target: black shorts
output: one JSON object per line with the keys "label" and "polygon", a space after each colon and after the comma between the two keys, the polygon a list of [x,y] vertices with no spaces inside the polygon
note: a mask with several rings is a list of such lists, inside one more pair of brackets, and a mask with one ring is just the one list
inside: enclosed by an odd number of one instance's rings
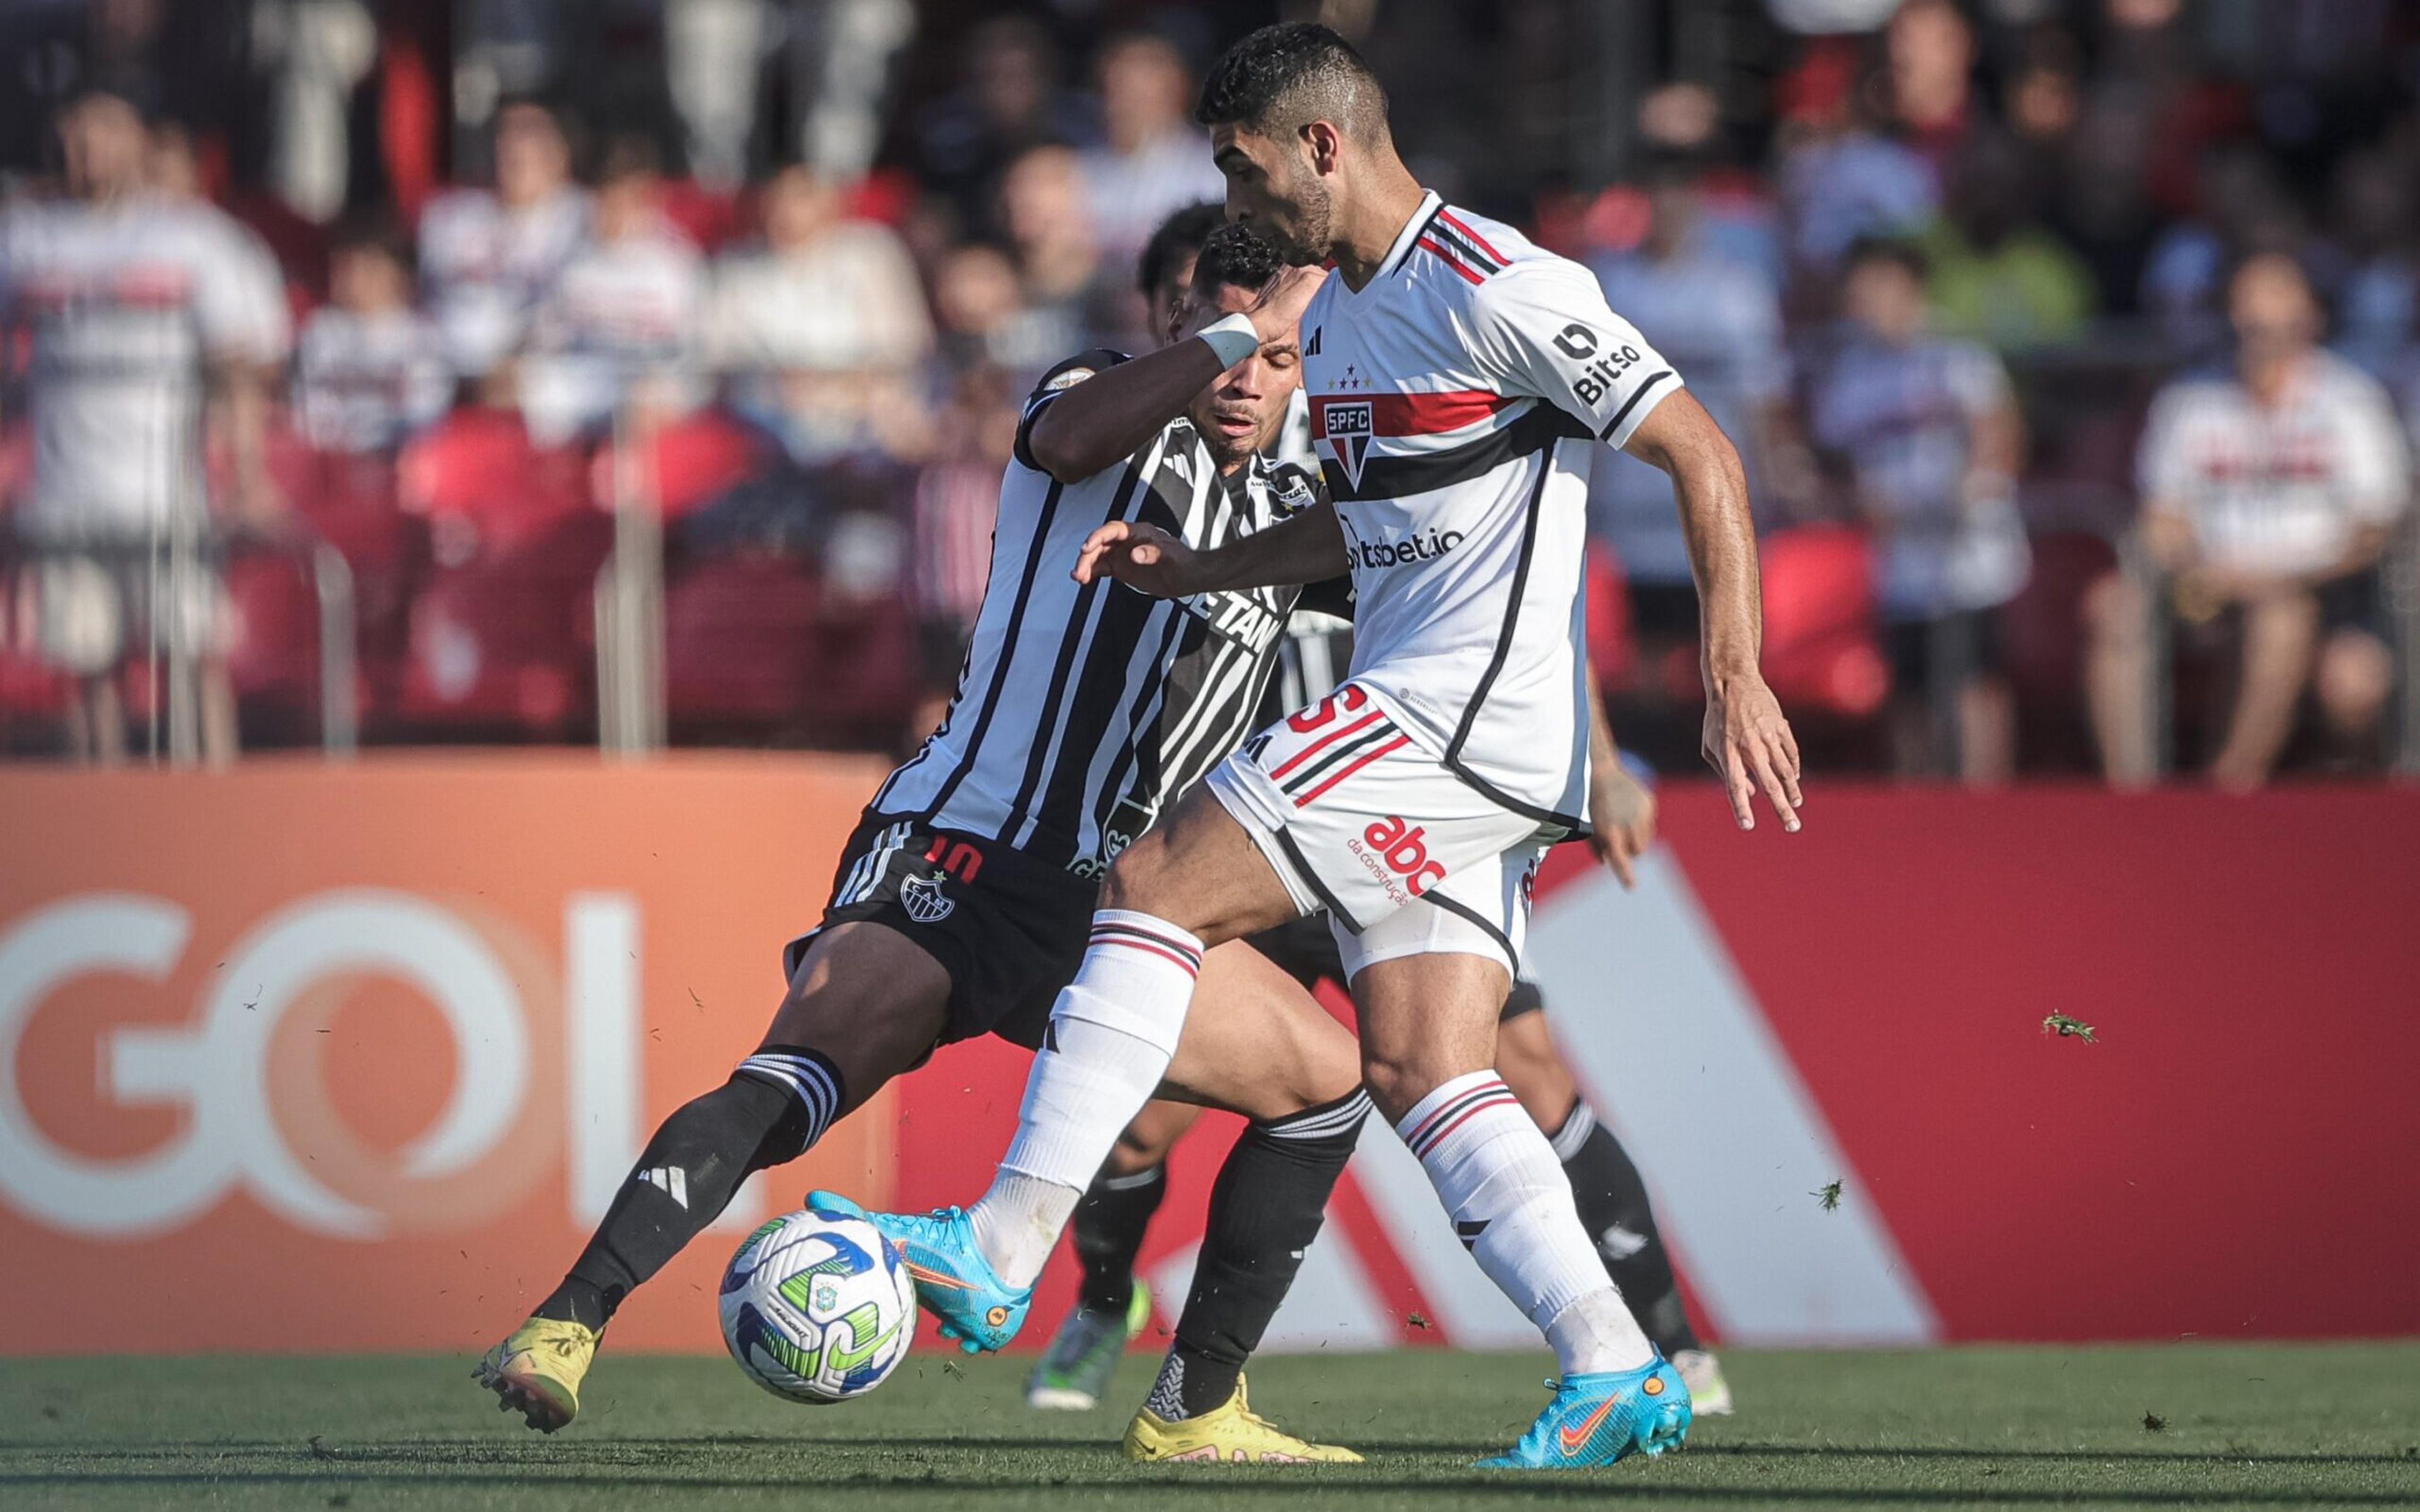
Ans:
{"label": "black shorts", "polygon": [[1895,687],[1903,694],[1922,695],[1927,689],[1936,656],[1946,656],[1951,668],[1972,676],[1996,672],[2002,665],[1996,609],[1957,611],[1931,620],[1894,622],[1885,625],[1885,647],[1891,662]]}
{"label": "black shorts", "polygon": [[[1315,912],[1249,937],[1247,942],[1308,989],[1313,988],[1323,979],[1346,986],[1340,955],[1327,914]],[[1516,977],[1498,1020],[1504,1022],[1544,1009],[1540,989],[1532,982]]]}
{"label": "black shorts", "polygon": [[942,965],[953,982],[941,1044],[993,1034],[1032,1050],[1039,1047],[1059,991],[1074,977],[1087,948],[1099,884],[995,841],[868,813],[845,845],[822,922],[784,949],[784,980],[793,976],[815,934],[839,923],[876,921],[908,937]]}
{"label": "black shorts", "polygon": [[2385,640],[2392,640],[2380,571],[2374,568],[2324,582],[2317,590],[2319,610],[2319,633],[2322,639],[2346,631],[2359,631]]}

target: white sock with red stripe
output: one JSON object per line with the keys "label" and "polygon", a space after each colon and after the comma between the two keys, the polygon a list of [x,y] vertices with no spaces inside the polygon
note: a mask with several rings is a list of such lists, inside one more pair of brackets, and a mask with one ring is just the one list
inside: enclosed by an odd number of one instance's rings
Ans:
{"label": "white sock with red stripe", "polygon": [[1015,1138],[989,1190],[969,1211],[978,1245],[1005,1284],[1023,1287],[1038,1276],[1078,1199],[1100,1169],[1120,1133],[1157,1089],[1173,1055],[1189,1006],[1203,949],[1199,938],[1147,913],[1104,909],[1094,915],[1090,947],[1077,974],[1056,1001],[1045,1047],[1034,1057]]}
{"label": "white sock with red stripe", "polygon": [[1463,1241],[1490,1279],[1545,1333],[1565,1375],[1637,1369],[1653,1358],[1652,1347],[1630,1317],[1579,1220],[1570,1184],[1548,1141],[1493,1070],[1454,1077],[1421,1099],[1396,1127],[1407,1146],[1419,1159]]}

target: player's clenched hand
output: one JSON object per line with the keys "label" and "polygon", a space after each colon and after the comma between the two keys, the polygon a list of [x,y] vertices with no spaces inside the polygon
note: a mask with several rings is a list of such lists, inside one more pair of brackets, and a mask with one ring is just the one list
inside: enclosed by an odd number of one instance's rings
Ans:
{"label": "player's clenched hand", "polygon": [[1286,267],[1280,271],[1247,312],[1264,343],[1286,343],[1295,339],[1302,313],[1326,275],[1326,269]]}
{"label": "player's clenched hand", "polygon": [[1098,577],[1112,578],[1152,596],[1177,597],[1196,591],[1192,579],[1199,553],[1179,538],[1157,527],[1139,521],[1112,520],[1093,531],[1081,547],[1073,575],[1077,582],[1089,584]]}
{"label": "player's clenched hand", "polygon": [[1589,808],[1591,831],[1590,847],[1600,861],[1613,871],[1625,888],[1635,887],[1635,861],[1653,844],[1658,803],[1652,793],[1618,762],[1598,763],[1592,770]]}
{"label": "player's clenched hand", "polygon": [[1759,791],[1763,794],[1790,833],[1801,827],[1796,810],[1801,805],[1799,748],[1774,695],[1761,678],[1752,674],[1719,687],[1711,683],[1702,735],[1703,755],[1722,779],[1740,829],[1753,829],[1752,801]]}

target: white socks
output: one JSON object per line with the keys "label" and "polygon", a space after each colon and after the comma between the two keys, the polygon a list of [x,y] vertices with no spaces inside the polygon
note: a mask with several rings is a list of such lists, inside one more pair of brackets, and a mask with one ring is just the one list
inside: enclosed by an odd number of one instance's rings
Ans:
{"label": "white socks", "polygon": [[1653,1358],[1653,1350],[1613,1287],[1578,1217],[1571,1187],[1550,1144],[1494,1071],[1454,1077],[1421,1099],[1398,1125],[1398,1133],[1421,1163],[1461,1237],[1489,1278],[1545,1333],[1564,1375],[1637,1369]]}
{"label": "white socks", "polygon": [[1044,1269],[1061,1233],[1082,1196],[1082,1190],[1061,1185],[1021,1173],[1001,1168],[988,1191],[968,1211],[976,1243],[1000,1277],[1011,1286],[1030,1285]]}
{"label": "white socks", "polygon": [[1044,1047],[1034,1057],[1016,1134],[991,1187],[969,1211],[978,1244],[1004,1284],[1029,1286],[1039,1274],[1074,1206],[1108,1157],[1119,1134],[1156,1090],[1174,1054],[1200,967],[1202,947],[1195,936],[1149,914],[1104,909],[1094,915],[1090,948],[1075,978],[1058,997]]}

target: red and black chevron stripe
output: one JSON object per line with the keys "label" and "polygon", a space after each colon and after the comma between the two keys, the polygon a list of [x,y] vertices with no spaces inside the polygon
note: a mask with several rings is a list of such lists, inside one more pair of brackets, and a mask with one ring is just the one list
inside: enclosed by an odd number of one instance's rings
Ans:
{"label": "red and black chevron stripe", "polygon": [[1506,266],[1507,259],[1461,220],[1440,205],[1426,223],[1416,239],[1416,244],[1442,261],[1458,275],[1475,285]]}
{"label": "red and black chevron stripe", "polygon": [[1320,796],[1373,763],[1409,744],[1409,737],[1402,733],[1381,711],[1373,707],[1295,751],[1268,774],[1298,809],[1307,807]]}

